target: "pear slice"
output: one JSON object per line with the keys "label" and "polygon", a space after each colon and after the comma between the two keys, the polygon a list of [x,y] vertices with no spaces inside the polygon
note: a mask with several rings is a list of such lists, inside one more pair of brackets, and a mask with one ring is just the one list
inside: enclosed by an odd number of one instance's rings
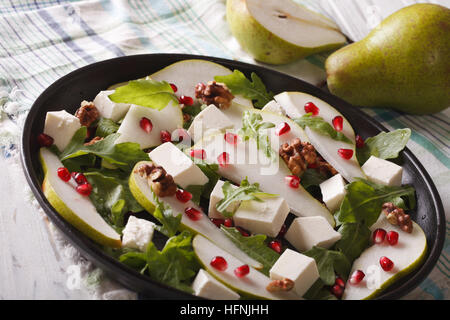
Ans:
{"label": "pear slice", "polygon": [[229,164],[225,167],[219,166],[219,174],[225,178],[239,184],[246,176],[251,183],[259,183],[262,191],[265,192],[279,195],[286,200],[290,208],[291,212],[299,216],[323,216],[334,227],[335,221],[332,215],[324,205],[323,205],[304,189],[300,184],[298,188],[291,188],[286,182],[286,177],[292,175],[289,169],[284,162],[278,156],[271,161],[262,150],[257,148],[255,140],[251,139],[247,141],[243,141],[240,137],[235,145],[226,142],[223,133],[206,137],[195,144],[192,148],[197,150],[201,149],[205,150],[205,162],[219,164],[218,158],[223,152],[227,152],[229,157]]}
{"label": "pear slice", "polygon": [[[158,81],[164,81],[175,84],[178,89],[176,93],[178,95],[183,95],[195,98],[195,86],[199,83],[206,83],[210,81],[213,81],[215,76],[223,76],[231,74],[233,71],[217,63],[199,59],[187,59],[174,63],[155,73],[148,76],[152,79]],[[234,101],[248,107],[253,108],[252,101],[236,94]]]}
{"label": "pear slice", "polygon": [[[186,208],[193,207],[201,211],[201,209],[191,201],[184,203],[180,202],[175,196],[158,198],[159,200],[171,207],[175,215],[182,214],[181,225],[192,232],[201,234],[206,237],[231,254],[237,257],[248,264],[258,269],[263,267],[260,263],[250,257],[236,246],[215,224],[211,222],[206,214],[203,214],[199,220],[190,220],[184,212]],[[137,163],[130,176],[129,183],[130,190],[137,201],[143,207],[150,213],[154,212],[155,206],[153,198],[154,195],[146,179],[140,176],[135,169],[146,162],[142,161]]]}
{"label": "pear slice", "polygon": [[335,23],[323,16],[309,10],[291,0],[227,0],[227,18],[231,31],[244,50],[250,53],[256,60],[271,64],[281,64],[288,63],[315,53],[335,49],[345,44],[346,40]]}
{"label": "pear slice", "polygon": [[[356,270],[360,270],[365,273],[365,277],[359,284],[355,285],[347,283],[342,299],[351,300],[369,299],[374,298],[398,279],[414,271],[425,260],[427,249],[427,243],[425,234],[418,224],[413,221],[413,229],[412,233],[407,233],[402,231],[396,226],[391,225],[387,220],[384,214],[381,214],[377,222],[370,228],[372,232],[378,228],[382,228],[388,232],[392,230],[399,233],[399,239],[397,244],[393,246],[389,245],[386,241],[382,244],[375,244],[363,251],[359,258],[354,261],[350,275]],[[392,260],[394,264],[393,270],[387,272],[382,269],[378,261],[383,255]]]}
{"label": "pear slice", "polygon": [[[250,272],[245,276],[241,278],[237,277],[234,273],[235,269],[245,264],[243,261],[231,255],[206,238],[200,235],[196,235],[194,238],[192,243],[195,255],[196,255],[199,261],[207,271],[209,273],[228,287],[244,296],[251,298],[277,300],[301,300],[296,294],[291,291],[285,292],[271,292],[267,291],[266,287],[273,280],[251,267],[250,268]],[[227,261],[227,269],[221,272],[210,265],[211,260],[217,256],[221,256]]]}
{"label": "pear slice", "polygon": [[61,180],[57,174],[57,169],[64,166],[56,155],[46,148],[40,148],[40,160],[45,176],[42,187],[44,194],[50,203],[61,216],[76,228],[93,240],[102,245],[118,248],[122,246],[120,236],[101,216],[96,210],[89,197],[80,195],[75,189],[76,183],[73,178],[68,182]]}
{"label": "pear slice", "polygon": [[[139,143],[141,149],[153,147],[162,144],[160,134],[161,130],[167,130],[169,133],[183,126],[183,115],[180,106],[172,101],[171,100],[167,106],[160,110],[142,106],[131,105],[117,132],[121,134],[115,141],[116,144],[120,143],[129,142]],[[144,117],[152,122],[152,128],[150,132],[147,132],[140,127],[140,120]]]}
{"label": "pear slice", "polygon": [[[315,104],[319,109],[319,116],[332,125],[333,118],[340,115],[343,119],[343,126],[342,133],[354,143],[351,144],[335,140],[330,137],[323,135],[312,130],[308,126],[304,129],[311,143],[326,161],[330,163],[347,181],[352,182],[356,178],[367,178],[362,170],[356,157],[355,134],[353,128],[345,117],[334,108],[322,100],[309,94],[298,92],[284,92],[274,97],[275,101],[281,106],[290,118],[297,118],[306,114],[304,107],[306,103],[311,102]],[[345,159],[340,156],[338,152],[340,148],[353,150],[353,155],[351,159]]]}

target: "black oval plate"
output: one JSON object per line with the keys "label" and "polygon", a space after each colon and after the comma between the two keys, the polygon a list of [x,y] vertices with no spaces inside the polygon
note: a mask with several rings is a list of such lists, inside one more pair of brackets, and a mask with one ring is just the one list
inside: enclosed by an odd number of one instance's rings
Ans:
{"label": "black oval plate", "polygon": [[[257,73],[269,89],[275,93],[286,91],[302,91],[320,98],[336,108],[349,120],[356,132],[364,138],[370,137],[388,129],[355,107],[336,97],[312,85],[290,76],[258,66],[219,58],[182,54],[147,54],[115,58],[86,66],[72,72],[58,80],[42,93],[34,103],[26,119],[22,139],[22,162],[27,179],[36,198],[53,223],[58,227],[71,243],[79,249],[85,256],[122,285],[147,297],[161,299],[196,299],[197,297],[156,282],[122,264],[104,252],[100,247],[69,224],[53,209],[43,194],[39,177],[40,168],[36,138],[43,130],[46,112],[64,109],[71,113],[75,112],[82,100],[93,100],[99,91],[104,90],[114,84],[147,76],[177,61],[188,59],[202,59],[215,62],[231,69],[238,69],[249,76],[251,72]],[[439,195],[431,179],[422,165],[407,148],[401,155],[401,160],[404,170],[404,182],[415,187],[417,195],[417,209],[412,213],[412,217],[423,229],[427,237],[428,251],[425,262],[413,273],[395,283],[384,292],[378,299],[397,299],[407,294],[422,282],[434,267],[441,252],[445,237],[445,215]]]}

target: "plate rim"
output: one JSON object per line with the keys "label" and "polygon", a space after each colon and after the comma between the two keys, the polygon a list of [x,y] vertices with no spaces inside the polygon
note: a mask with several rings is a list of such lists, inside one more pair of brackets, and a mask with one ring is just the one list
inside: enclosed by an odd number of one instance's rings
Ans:
{"label": "plate rim", "polygon": [[[132,277],[137,281],[149,282],[152,286],[156,287],[154,291],[162,290],[166,296],[160,297],[151,297],[151,299],[167,298],[167,294],[173,299],[185,299],[196,300],[201,298],[171,287],[162,283],[155,281],[120,262],[96,246],[91,244],[91,240],[71,225],[60,215],[53,208],[43,194],[40,188],[36,184],[37,178],[32,165],[30,149],[28,145],[31,134],[32,121],[33,121],[41,100],[66,81],[92,68],[96,68],[100,65],[133,58],[157,56],[168,59],[173,58],[177,61],[192,59],[200,59],[215,62],[222,65],[231,65],[238,70],[240,65],[255,72],[272,73],[290,80],[300,82],[316,95],[316,91],[320,97],[327,97],[336,100],[345,107],[352,107],[357,116],[361,117],[379,131],[390,132],[387,128],[359,108],[326,91],[303,80],[279,71],[266,67],[245,62],[212,56],[180,53],[149,53],[116,57],[92,63],[74,70],[56,80],[41,93],[33,103],[27,114],[22,133],[20,151],[20,158],[27,182],[38,202],[46,214],[70,243],[79,249],[93,264],[98,266],[108,274],[116,276],[118,271]],[[422,180],[426,182],[426,187],[429,191],[435,212],[437,225],[436,236],[436,242],[432,248],[427,248],[427,259],[413,273],[402,285],[394,289],[388,289],[374,299],[387,300],[398,299],[409,293],[421,283],[433,270],[441,254],[445,239],[445,232],[446,224],[445,213],[440,195],[430,175],[422,164],[407,146],[401,153],[420,173]],[[135,287],[131,288],[120,277],[117,281],[132,291],[137,291]],[[170,63],[160,67],[167,67]]]}

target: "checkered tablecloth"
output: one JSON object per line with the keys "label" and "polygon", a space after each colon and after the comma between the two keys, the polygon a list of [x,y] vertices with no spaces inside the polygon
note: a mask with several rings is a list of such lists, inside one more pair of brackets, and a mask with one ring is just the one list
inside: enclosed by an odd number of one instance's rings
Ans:
{"label": "checkered tablecloth", "polygon": [[[32,104],[41,92],[57,79],[84,65],[114,57],[146,53],[188,53],[221,57],[255,63],[240,47],[229,31],[225,18],[225,0],[95,0],[91,1],[59,0],[40,1],[26,0],[1,0],[0,5],[0,192],[2,199],[0,206],[0,298],[75,298],[80,297],[107,298],[135,298],[133,294],[110,281],[80,256],[77,251],[64,241],[48,222],[28,189],[19,163],[18,146],[25,117]],[[383,109],[362,109],[390,129],[409,127],[413,133],[408,146],[425,166],[432,177],[441,195],[447,215],[447,237],[443,252],[433,272],[407,299],[448,299],[450,283],[450,249],[449,245],[450,185],[450,110],[427,116],[414,116]],[[383,18],[395,11],[416,1],[384,0],[363,1],[345,0],[323,0],[319,1],[295,0],[333,19],[352,40],[360,40]],[[326,55],[321,54],[288,65],[276,67],[267,66],[316,84],[326,79],[323,64]],[[85,296],[70,290],[68,267],[81,264],[86,287],[90,288]],[[419,2],[434,2],[450,7],[450,0]],[[35,261],[42,261],[40,270]],[[50,292],[61,293],[55,297]],[[66,287],[59,291],[58,286]]]}

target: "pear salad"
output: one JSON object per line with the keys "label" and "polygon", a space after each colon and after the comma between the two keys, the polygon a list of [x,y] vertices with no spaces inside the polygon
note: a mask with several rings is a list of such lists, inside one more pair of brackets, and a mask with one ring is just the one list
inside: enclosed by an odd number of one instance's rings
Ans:
{"label": "pear salad", "polygon": [[[82,101],[74,115],[64,110],[47,112],[43,132],[37,137],[43,173],[42,189],[49,202],[60,215],[119,261],[158,282],[200,297],[221,300],[246,299],[373,299],[399,278],[415,270],[425,258],[427,245],[424,232],[408,213],[415,208],[415,189],[402,183],[402,167],[395,160],[410,138],[411,132],[408,128],[382,133],[363,140],[341,113],[321,99],[302,92],[284,92],[274,95],[254,72],[248,77],[238,70],[233,71],[213,62],[192,59],[177,62],[147,77],[114,85],[98,93],[93,101]],[[164,245],[156,247],[156,236]]]}

